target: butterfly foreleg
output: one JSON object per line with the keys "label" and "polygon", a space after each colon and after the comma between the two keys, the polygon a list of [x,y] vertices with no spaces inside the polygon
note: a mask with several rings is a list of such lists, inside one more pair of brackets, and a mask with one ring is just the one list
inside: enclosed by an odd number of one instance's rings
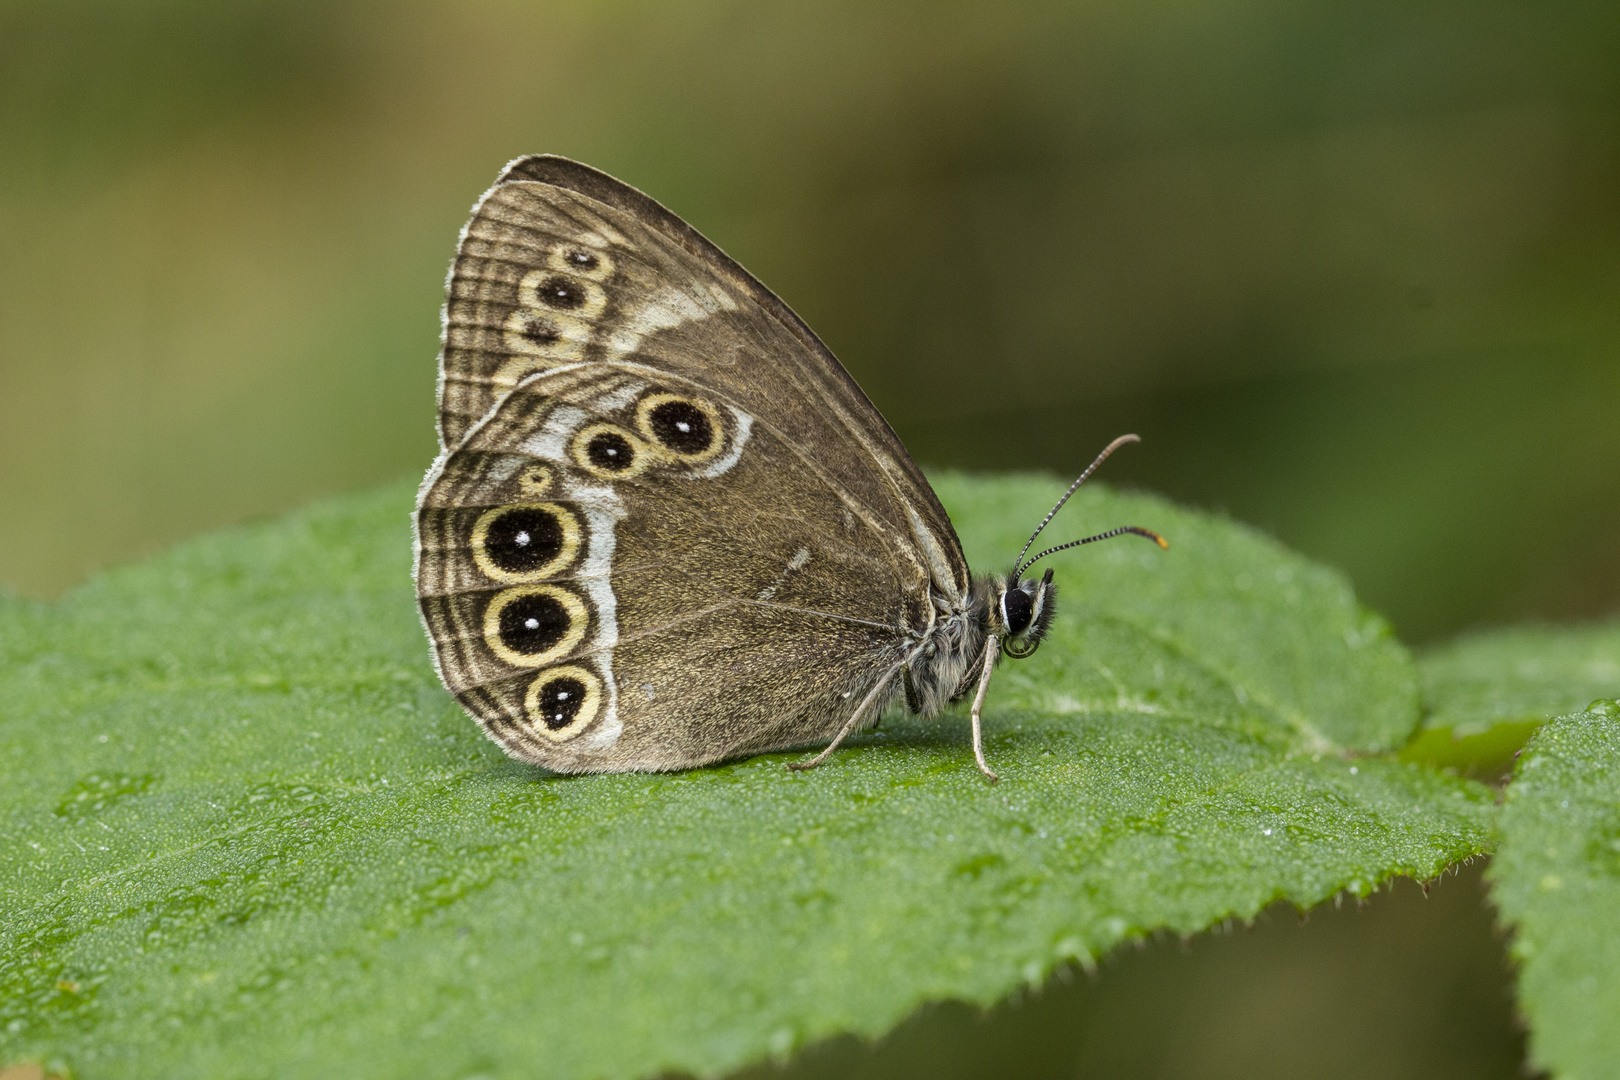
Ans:
{"label": "butterfly foreleg", "polygon": [[787,769],[797,771],[806,770],[820,765],[857,726],[860,719],[879,696],[894,676],[906,665],[902,660],[889,669],[853,711],[848,719],[829,745],[808,761],[788,763]]}
{"label": "butterfly foreleg", "polygon": [[987,637],[982,672],[971,710],[972,743],[976,762],[982,773],[993,783],[999,779],[997,775],[989,769],[984,757],[982,745],[981,712],[997,653],[998,638],[993,634]]}

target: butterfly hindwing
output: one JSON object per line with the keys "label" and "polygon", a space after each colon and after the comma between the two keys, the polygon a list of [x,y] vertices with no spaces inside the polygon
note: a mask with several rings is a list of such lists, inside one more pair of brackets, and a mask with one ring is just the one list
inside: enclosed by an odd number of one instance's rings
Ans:
{"label": "butterfly hindwing", "polygon": [[859,699],[889,670],[932,617],[913,562],[895,556],[904,538],[827,478],[814,460],[767,422],[712,388],[637,364],[602,361],[562,366],[526,378],[441,458],[423,486],[417,517],[417,589],[444,682],[511,755],[564,771],[674,768],[832,737]]}

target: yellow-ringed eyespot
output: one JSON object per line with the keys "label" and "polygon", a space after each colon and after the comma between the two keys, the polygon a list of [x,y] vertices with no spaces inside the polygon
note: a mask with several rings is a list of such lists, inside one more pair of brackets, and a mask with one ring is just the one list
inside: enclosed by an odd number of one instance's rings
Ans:
{"label": "yellow-ringed eyespot", "polygon": [[589,612],[584,602],[568,589],[552,585],[510,587],[495,595],[486,610],[484,621],[484,637],[489,648],[504,661],[516,667],[541,667],[563,657],[583,640],[589,623]]}
{"label": "yellow-ringed eyespot", "polygon": [[532,496],[542,495],[550,488],[553,477],[551,469],[546,465],[535,464],[526,466],[519,471],[516,478],[517,486],[524,494]]}
{"label": "yellow-ringed eyespot", "polygon": [[567,568],[579,554],[583,532],[578,517],[571,509],[556,503],[526,503],[488,509],[476,519],[471,536],[471,546],[475,562],[481,571],[492,580],[504,583],[524,583],[541,581]]}
{"label": "yellow-ringed eyespot", "polygon": [[533,270],[524,276],[519,285],[519,299],[521,304],[534,311],[569,315],[588,321],[599,315],[606,306],[607,296],[602,287],[595,282],[573,274],[549,269]]}
{"label": "yellow-ringed eyespot", "polygon": [[638,429],[649,442],[667,456],[684,463],[696,464],[709,460],[719,453],[725,442],[723,423],[717,409],[703,401],[669,393],[656,393],[643,398],[637,405],[636,420]]}
{"label": "yellow-ringed eyespot", "polygon": [[606,423],[596,423],[581,429],[573,438],[570,449],[571,455],[579,466],[599,478],[610,480],[628,479],[643,472],[652,459],[649,447],[639,438],[625,429]]}
{"label": "yellow-ringed eyespot", "polygon": [[[496,372],[495,381],[513,386],[524,374],[550,366],[580,361],[591,336],[590,326],[582,319],[559,311],[542,311],[520,308],[509,313],[503,328],[503,337],[506,348],[517,356]],[[524,363],[514,363],[522,358],[533,358]]]}
{"label": "yellow-ringed eyespot", "polygon": [[595,718],[601,708],[603,692],[601,680],[594,672],[584,666],[566,665],[553,668],[539,674],[530,685],[525,695],[525,710],[538,732],[553,741],[563,742],[581,733]]}
{"label": "yellow-ringed eyespot", "polygon": [[556,248],[548,253],[547,264],[552,270],[585,278],[597,282],[605,281],[613,274],[615,267],[613,260],[604,252],[595,248],[575,244]]}

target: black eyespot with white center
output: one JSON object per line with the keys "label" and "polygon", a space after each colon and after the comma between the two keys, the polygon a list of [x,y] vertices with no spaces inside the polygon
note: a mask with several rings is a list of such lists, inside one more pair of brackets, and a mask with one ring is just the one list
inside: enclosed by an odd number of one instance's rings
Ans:
{"label": "black eyespot with white center", "polygon": [[[524,502],[489,508],[477,516],[467,540],[477,570],[493,581],[512,584],[539,582],[569,569],[581,554],[585,533],[579,517],[565,502]],[[544,466],[532,466],[520,473],[515,487],[525,494],[535,494],[550,483]]]}
{"label": "black eyespot with white center", "polygon": [[490,561],[509,575],[527,575],[554,561],[562,553],[565,543],[565,524],[557,510],[540,507],[520,507],[503,512],[487,525],[484,538],[484,549]]}
{"label": "black eyespot with white center", "polygon": [[540,282],[536,287],[535,295],[540,302],[550,307],[562,310],[572,311],[584,305],[587,297],[585,288],[579,283],[560,276],[551,276]]}
{"label": "black eyespot with white center", "polygon": [[528,687],[524,696],[524,708],[537,734],[553,742],[564,742],[583,732],[596,721],[605,703],[603,681],[589,664],[559,666],[542,671]]}
{"label": "black eyespot with white center", "polygon": [[720,453],[726,441],[720,413],[711,405],[703,400],[676,394],[660,392],[648,394],[637,403],[636,426],[641,435],[651,443],[660,456],[688,466],[706,462]]}
{"label": "black eyespot with white center", "polygon": [[571,614],[557,596],[549,593],[536,593],[519,596],[503,606],[499,614],[499,633],[502,643],[513,652],[524,655],[541,655],[552,649],[567,636],[574,622]]}
{"label": "black eyespot with white center", "polygon": [[[595,283],[603,283],[613,276],[615,268],[613,258],[604,250],[583,245],[562,245],[550,251],[545,260],[545,269],[569,281],[593,283],[583,285],[588,298],[601,295]],[[587,299],[586,306],[591,307],[593,300]]]}
{"label": "black eyespot with white center", "polygon": [[693,455],[707,451],[714,440],[714,427],[708,416],[696,406],[686,401],[672,400],[659,404],[649,411],[648,421],[652,434],[664,447],[683,455]]}
{"label": "black eyespot with white center", "polygon": [[636,463],[636,449],[624,435],[610,431],[603,431],[592,436],[585,444],[585,453],[588,460],[599,469],[614,473],[620,473],[632,469]]}
{"label": "black eyespot with white center", "polygon": [[586,702],[588,688],[582,680],[571,676],[563,676],[548,680],[537,695],[536,713],[541,722],[551,731],[559,731],[565,729],[577,719]]}
{"label": "black eyespot with white center", "polygon": [[600,422],[585,427],[574,434],[569,445],[570,456],[579,467],[600,479],[614,481],[631,479],[641,474],[656,458],[651,447],[634,433],[616,424]]}
{"label": "black eyespot with white center", "polygon": [[559,660],[583,641],[592,624],[591,609],[580,596],[568,588],[550,583],[504,589],[490,599],[483,618],[483,640],[494,656],[516,668],[538,668]]}

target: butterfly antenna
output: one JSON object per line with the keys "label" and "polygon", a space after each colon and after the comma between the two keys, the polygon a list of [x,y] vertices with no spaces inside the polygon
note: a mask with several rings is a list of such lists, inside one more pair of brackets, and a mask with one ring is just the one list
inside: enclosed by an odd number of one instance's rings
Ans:
{"label": "butterfly antenna", "polygon": [[1124,534],[1133,534],[1153,540],[1163,549],[1168,549],[1168,542],[1160,535],[1148,529],[1131,526],[1118,528],[1086,538],[1070,542],[1047,549],[1021,565],[1014,575],[1014,581],[1025,570],[1040,559],[1057,552],[1077,546],[1111,538]]}
{"label": "butterfly antenna", "polygon": [[[1132,434],[1127,434],[1114,439],[1096,458],[1071,485],[1045,517],[1034,531],[1015,561],[1015,566],[1021,567],[1012,574],[1012,581],[1017,582],[1025,564],[1021,560],[1047,525],[1075,492],[1104,461],[1118,448],[1129,443],[1141,442],[1139,436]],[[1028,561],[1032,565],[1040,556]]]}

